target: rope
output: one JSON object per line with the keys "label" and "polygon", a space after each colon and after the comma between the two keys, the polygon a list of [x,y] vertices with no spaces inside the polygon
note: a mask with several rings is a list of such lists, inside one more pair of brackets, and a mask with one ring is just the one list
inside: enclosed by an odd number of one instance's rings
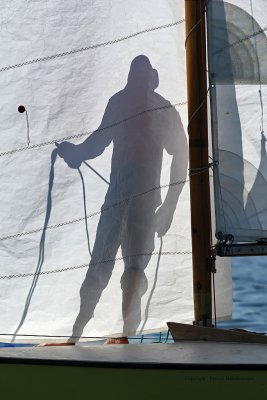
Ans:
{"label": "rope", "polygon": [[130,34],[126,36],[105,42],[100,43],[89,46],[60,53],[40,58],[29,60],[21,63],[15,64],[0,68],[0,72],[2,72],[22,67],[42,62],[50,61],[59,58],[75,54],[84,52],[102,47],[115,44],[144,34],[163,29],[171,28],[184,22],[186,20],[182,19],[177,21],[163,25],[153,27],[149,28]]}
{"label": "rope", "polygon": [[165,340],[164,344],[165,343],[167,343],[169,339],[170,330],[168,328],[167,334]]}
{"label": "rope", "polygon": [[[200,104],[197,108],[193,113],[190,118],[188,122],[187,130],[188,130],[190,125],[192,121],[196,115],[201,109],[204,105],[206,103],[208,94],[210,90],[210,86],[207,90],[206,95]],[[1,153],[0,155],[1,157]]]}
{"label": "rope", "polygon": [[185,48],[187,44],[187,42],[189,38],[193,32],[198,26],[202,21],[204,17],[205,17],[207,12],[207,8],[209,4],[212,0],[207,0],[205,6],[205,11],[197,22],[191,29],[187,35],[185,41]]}
{"label": "rope", "polygon": [[111,183],[108,181],[92,167],[85,161],[82,162],[90,169],[101,179],[106,183],[109,185]]}
{"label": "rope", "polygon": [[187,35],[185,41],[185,47],[186,49],[187,42],[189,38],[194,31],[202,21],[202,20],[205,16],[206,14],[206,10],[202,15],[198,21],[191,29]]}
{"label": "rope", "polygon": [[200,174],[201,174],[212,168],[213,168],[214,165],[218,165],[218,164],[217,160],[216,162],[212,162],[210,163],[206,166],[195,168],[193,168],[189,169],[189,173],[188,176],[191,177],[189,176],[194,176]]}
{"label": "rope", "polygon": [[[41,271],[33,273],[28,273],[8,275],[0,275],[0,280],[19,278],[34,277],[34,276],[54,274],[55,273],[60,273],[62,272],[75,270],[79,269],[88,268],[88,263],[80,265],[69,267],[57,268],[52,270],[46,271]],[[162,253],[156,252],[142,253],[133,255],[129,255],[118,257],[111,259],[99,261],[95,263],[91,263],[90,265],[97,265],[102,264],[119,261],[122,261],[131,257],[153,256],[166,255],[164,256],[175,255],[189,255],[193,253],[190,251],[183,251],[179,252],[175,251],[174,252],[168,251],[165,252],[160,252]]]}
{"label": "rope", "polygon": [[30,131],[29,122],[28,113],[26,109],[25,111],[26,116],[27,132],[27,144],[28,148],[30,144]]}
{"label": "rope", "polygon": [[39,256],[36,269],[36,272],[32,274],[33,279],[26,301],[21,319],[14,333],[12,338],[12,342],[14,341],[18,332],[22,326],[27,316],[31,301],[33,295],[40,275],[41,275],[41,269],[43,265],[44,260],[45,248],[45,244],[46,228],[48,224],[50,218],[52,206],[52,191],[54,179],[54,166],[56,159],[57,155],[57,151],[58,150],[54,149],[51,155],[51,166],[50,170],[48,190],[47,201],[47,205],[45,219],[39,246]]}
{"label": "rope", "polygon": [[84,213],[85,215],[84,219],[85,221],[86,235],[87,239],[88,251],[91,258],[92,256],[90,245],[89,233],[88,226],[87,214],[86,203],[86,197],[85,186],[83,176],[79,167],[78,170],[82,182],[83,196]]}
{"label": "rope", "polygon": [[130,120],[141,116],[147,113],[152,112],[163,110],[175,107],[186,105],[187,101],[182,102],[154,108],[148,109],[136,114],[114,123],[105,127],[99,128],[94,131],[84,132],[78,134],[72,135],[66,137],[54,139],[49,141],[30,146],[18,148],[16,149],[7,151],[0,153],[0,157],[13,154],[24,151],[29,150],[36,149],[50,145],[54,145],[57,141],[58,143],[69,140],[81,138],[81,137],[90,135],[94,132],[101,132],[118,126]]}

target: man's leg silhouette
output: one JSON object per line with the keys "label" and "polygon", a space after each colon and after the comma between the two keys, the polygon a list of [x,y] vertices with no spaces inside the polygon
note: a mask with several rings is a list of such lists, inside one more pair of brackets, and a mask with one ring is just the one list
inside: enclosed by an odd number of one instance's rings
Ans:
{"label": "man's leg silhouette", "polygon": [[69,342],[76,341],[81,337],[85,326],[90,321],[93,316],[95,308],[99,301],[102,293],[108,284],[114,267],[116,255],[121,242],[121,212],[124,211],[115,207],[113,209],[102,212],[97,229],[97,232],[94,247],[92,252],[92,256],[86,276],[80,290],[80,310],[73,327],[72,335],[69,339]]}
{"label": "man's leg silhouette", "polygon": [[146,293],[148,286],[145,270],[150,260],[154,247],[155,225],[155,213],[153,207],[147,201],[141,200],[134,200],[129,208],[126,219],[125,228],[122,233],[122,252],[124,259],[125,269],[121,279],[122,297],[122,309],[124,325],[123,330],[123,335],[135,335],[141,320],[141,298]]}

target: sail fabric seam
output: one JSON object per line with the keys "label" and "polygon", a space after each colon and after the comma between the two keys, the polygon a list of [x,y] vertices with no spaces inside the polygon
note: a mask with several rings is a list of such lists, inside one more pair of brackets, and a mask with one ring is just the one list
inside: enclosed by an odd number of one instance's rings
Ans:
{"label": "sail fabric seam", "polygon": [[115,44],[135,37],[141,35],[155,31],[172,27],[180,24],[186,21],[184,18],[183,19],[167,24],[149,28],[130,34],[126,36],[105,42],[100,43],[89,46],[60,53],[40,58],[30,60],[20,63],[0,68],[0,72],[6,71],[41,62],[49,61],[58,58],[83,52],[106,46]]}
{"label": "sail fabric seam", "polygon": [[[4,275],[0,276],[0,280],[19,278],[30,277],[35,276],[52,274],[62,272],[74,270],[81,269],[88,267],[88,263],[80,265],[71,267],[67,267],[59,269],[56,269],[48,271],[41,271],[38,273],[28,273],[20,274],[8,275]],[[192,251],[186,251],[176,252],[167,251],[165,252],[160,252],[144,253],[132,255],[127,255],[123,257],[118,257],[113,259],[105,260],[90,264],[91,266],[108,263],[111,262],[122,261],[131,257],[155,256],[162,255],[188,255],[192,254]]]}
{"label": "sail fabric seam", "polygon": [[265,28],[260,29],[257,31],[238,40],[234,42],[229,44],[229,45],[223,47],[214,52],[213,54],[217,54],[227,49],[239,44],[256,36],[267,31],[267,27],[263,27]]}
{"label": "sail fabric seam", "polygon": [[[264,132],[264,112],[262,96],[262,85],[261,70],[259,62],[258,49],[257,42],[255,38],[254,40],[254,45],[256,49],[257,59],[257,65],[259,80],[258,85],[259,83],[259,95],[261,111],[260,131],[261,134],[265,133]],[[252,20],[252,24],[254,33],[255,33],[255,22],[254,17],[253,4],[252,0],[250,0],[250,4]]]}
{"label": "sail fabric seam", "polygon": [[[188,180],[181,180],[183,181],[179,181],[168,184],[163,185],[150,189],[145,192],[139,193],[135,195],[112,204],[109,206],[101,209],[101,210],[94,212],[86,216],[87,220],[88,219],[109,210],[114,207],[121,205],[130,201],[133,199],[137,198],[157,190],[182,184],[189,182]],[[42,228],[38,228],[36,229],[31,231],[23,232],[12,235],[1,237],[0,236],[0,241],[3,241],[28,235],[40,232],[44,229]],[[86,218],[82,217],[81,218],[70,220],[60,223],[53,225],[48,226],[47,225],[46,230],[50,229],[54,229],[67,225],[80,222],[84,220]]]}
{"label": "sail fabric seam", "polygon": [[38,148],[54,144],[57,142],[59,143],[64,141],[66,140],[75,139],[88,135],[92,134],[94,132],[100,132],[120,125],[121,124],[130,120],[138,117],[146,113],[151,112],[168,109],[173,107],[177,107],[182,106],[187,104],[187,100],[182,102],[168,105],[165,106],[148,109],[124,119],[113,123],[113,124],[107,126],[93,131],[80,133],[81,134],[71,135],[63,138],[55,139],[45,142],[30,146],[20,148],[0,153],[0,157],[7,155],[11,155],[20,152],[24,151]]}

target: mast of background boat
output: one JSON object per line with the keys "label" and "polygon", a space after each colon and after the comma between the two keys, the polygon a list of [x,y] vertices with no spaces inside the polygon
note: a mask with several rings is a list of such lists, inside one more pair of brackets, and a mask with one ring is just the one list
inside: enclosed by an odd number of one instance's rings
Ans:
{"label": "mast of background boat", "polygon": [[211,281],[211,267],[212,263],[211,250],[211,222],[210,199],[208,144],[207,97],[206,42],[205,15],[205,0],[185,0],[186,38],[187,95],[188,99],[188,110],[189,158],[190,184],[191,218],[192,242],[193,280],[195,323],[196,325],[211,326],[212,310]]}

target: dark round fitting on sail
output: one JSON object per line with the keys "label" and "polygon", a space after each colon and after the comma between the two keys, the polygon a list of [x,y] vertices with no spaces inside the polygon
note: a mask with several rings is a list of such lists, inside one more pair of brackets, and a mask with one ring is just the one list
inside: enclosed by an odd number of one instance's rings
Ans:
{"label": "dark round fitting on sail", "polygon": [[21,104],[18,108],[18,112],[20,113],[24,113],[25,111],[25,107],[22,105]]}

